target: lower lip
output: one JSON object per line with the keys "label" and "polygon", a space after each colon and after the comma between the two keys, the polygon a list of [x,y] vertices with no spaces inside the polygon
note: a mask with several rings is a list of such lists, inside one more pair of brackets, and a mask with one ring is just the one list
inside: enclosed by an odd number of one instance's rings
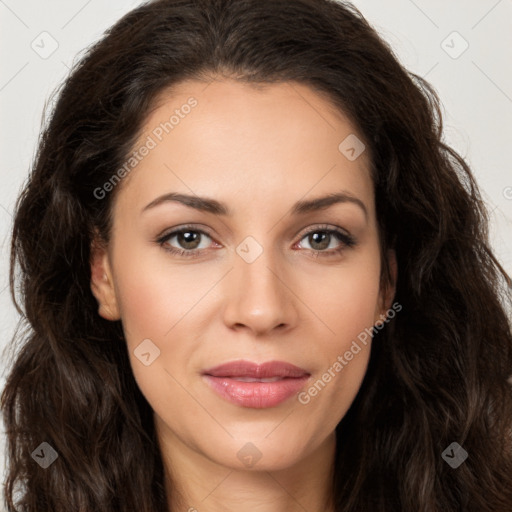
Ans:
{"label": "lower lip", "polygon": [[274,407],[280,404],[299,392],[307,381],[310,376],[306,376],[299,378],[285,378],[281,380],[273,382],[246,382],[238,381],[232,378],[224,377],[216,377],[205,375],[203,377],[211,387],[215,391],[223,398],[234,404],[244,407],[261,409]]}

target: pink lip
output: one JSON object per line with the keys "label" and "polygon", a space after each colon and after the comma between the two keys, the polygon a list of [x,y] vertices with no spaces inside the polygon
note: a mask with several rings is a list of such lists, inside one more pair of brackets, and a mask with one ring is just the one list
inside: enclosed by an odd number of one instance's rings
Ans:
{"label": "pink lip", "polygon": [[[280,361],[271,361],[260,365],[247,361],[241,360],[220,365],[202,372],[203,377],[211,388],[225,399],[240,406],[252,408],[266,408],[275,407],[300,391],[310,376],[307,371],[294,365]],[[279,377],[275,382],[243,382],[235,379],[244,377],[260,379]]]}

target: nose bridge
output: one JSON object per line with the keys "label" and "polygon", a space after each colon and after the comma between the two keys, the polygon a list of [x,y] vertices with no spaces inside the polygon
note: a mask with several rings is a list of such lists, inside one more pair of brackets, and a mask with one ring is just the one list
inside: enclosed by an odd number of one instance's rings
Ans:
{"label": "nose bridge", "polygon": [[[292,306],[290,294],[283,282],[284,278],[283,271],[279,272],[280,263],[272,247],[266,247],[252,236],[248,236],[235,248],[234,268],[230,275],[230,290],[226,312],[226,322],[233,325],[242,324],[252,329],[263,332],[282,324],[289,324],[292,320]],[[270,240],[269,235],[265,240]]]}

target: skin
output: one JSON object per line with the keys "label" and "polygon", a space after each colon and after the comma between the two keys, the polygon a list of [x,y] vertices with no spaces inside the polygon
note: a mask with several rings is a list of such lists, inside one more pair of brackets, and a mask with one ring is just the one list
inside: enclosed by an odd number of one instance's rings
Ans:
{"label": "skin", "polygon": [[[273,408],[251,409],[227,402],[206,385],[199,372],[225,362],[243,359],[259,362],[284,360],[307,370],[311,375],[306,391],[344,354],[362,331],[379,323],[390,306],[395,292],[396,264],[394,252],[388,252],[394,282],[382,290],[379,286],[381,266],[373,186],[369,172],[368,150],[351,162],[337,147],[349,135],[359,131],[324,98],[305,85],[286,83],[257,88],[228,79],[209,82],[188,81],[164,95],[145,121],[140,144],[192,96],[199,102],[122,181],[113,208],[113,234],[108,246],[92,243],[91,288],[99,304],[99,315],[110,320],[122,319],[134,378],[153,410],[159,443],[165,465],[171,510],[301,511],[305,510],[333,510],[330,498],[335,445],[335,428],[355,398],[366,372],[372,340],[305,405],[293,397]],[[232,216],[219,216],[170,201],[141,212],[154,199],[170,191],[217,199],[232,209]],[[301,215],[289,214],[295,201],[314,198],[342,190],[363,201],[368,215],[355,203],[345,202]],[[332,234],[323,244],[304,233],[322,225],[350,233],[358,243],[348,248]],[[156,238],[186,224],[208,231],[208,235],[196,234],[195,245],[175,235],[160,246]],[[255,239],[264,252],[250,264],[235,251],[248,235]],[[133,352],[144,339],[150,339],[161,354],[147,367]],[[236,456],[248,442],[255,446],[262,457],[250,468]],[[170,254],[164,246],[203,253],[197,259]],[[323,251],[333,256],[317,256]],[[344,247],[336,256],[334,249]]]}

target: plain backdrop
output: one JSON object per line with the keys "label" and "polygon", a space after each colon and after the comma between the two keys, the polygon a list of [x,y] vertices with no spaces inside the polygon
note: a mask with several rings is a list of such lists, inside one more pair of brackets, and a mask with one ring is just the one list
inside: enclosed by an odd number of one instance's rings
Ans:
{"label": "plain backdrop", "polygon": [[[512,169],[510,157],[512,141],[512,0],[355,0],[354,3],[391,46],[402,63],[411,71],[425,78],[432,83],[444,104],[445,140],[464,156],[475,173],[491,215],[491,240],[498,257],[508,272],[512,274]],[[35,151],[45,103],[50,94],[68,73],[73,61],[109,27],[127,12],[142,2],[130,0],[0,0],[0,96],[1,114],[0,131],[0,351],[10,342],[18,317],[8,292],[8,260],[13,207],[21,186],[27,176]],[[0,470],[5,464],[5,445],[3,423],[0,439]],[[8,369],[3,358],[1,365],[0,386],[3,390]]]}

